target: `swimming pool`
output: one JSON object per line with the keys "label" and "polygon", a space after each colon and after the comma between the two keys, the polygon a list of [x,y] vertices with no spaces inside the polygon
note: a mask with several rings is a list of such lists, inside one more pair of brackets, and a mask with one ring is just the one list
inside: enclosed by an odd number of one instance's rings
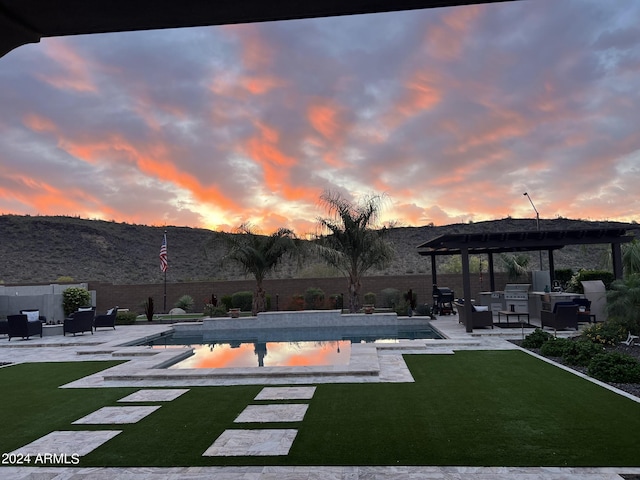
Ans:
{"label": "swimming pool", "polygon": [[427,321],[415,323],[409,326],[396,325],[347,327],[280,329],[276,328],[249,330],[236,330],[206,331],[199,335],[181,335],[176,333],[161,337],[145,344],[157,349],[186,348],[193,349],[193,355],[169,367],[174,369],[193,368],[236,368],[240,367],[345,365],[349,364],[352,343],[386,343],[409,339],[439,339],[444,338]]}

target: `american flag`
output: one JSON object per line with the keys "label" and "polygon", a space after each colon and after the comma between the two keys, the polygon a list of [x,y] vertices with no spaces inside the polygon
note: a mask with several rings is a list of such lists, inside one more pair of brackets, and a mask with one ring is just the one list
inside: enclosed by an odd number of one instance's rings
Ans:
{"label": "american flag", "polygon": [[166,272],[168,268],[167,249],[167,243],[166,234],[165,232],[163,239],[162,245],[161,245],[159,257],[160,257],[160,268],[162,272]]}

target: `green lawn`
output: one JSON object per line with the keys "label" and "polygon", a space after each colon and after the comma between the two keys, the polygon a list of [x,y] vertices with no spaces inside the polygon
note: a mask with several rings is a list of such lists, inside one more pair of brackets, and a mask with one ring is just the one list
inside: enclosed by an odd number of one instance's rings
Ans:
{"label": "green lawn", "polygon": [[[640,405],[518,351],[465,351],[450,355],[416,355],[404,357],[417,382],[409,384],[319,384],[310,404],[302,423],[254,424],[233,424],[235,418],[254,398],[261,386],[198,387],[167,404],[137,424],[116,426],[124,432],[82,459],[83,466],[283,465],[435,465],[512,466],[638,466],[638,440],[640,436]],[[0,450],[6,453],[53,430],[87,429],[87,425],[74,427],[71,422],[101,407],[117,405],[116,401],[137,389],[130,388],[88,389],[55,389],[59,385],[112,365],[105,363],[26,364],[0,369],[4,411]],[[205,458],[200,455],[227,428],[298,428],[298,435],[288,457]],[[109,425],[88,427],[92,429],[110,429]]]}

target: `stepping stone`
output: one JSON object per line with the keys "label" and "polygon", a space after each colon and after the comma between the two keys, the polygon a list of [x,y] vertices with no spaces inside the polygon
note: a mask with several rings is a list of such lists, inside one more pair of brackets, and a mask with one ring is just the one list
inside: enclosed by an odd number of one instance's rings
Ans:
{"label": "stepping stone", "polygon": [[250,405],[246,407],[234,421],[234,423],[255,423],[278,422],[297,422],[302,421],[309,405],[303,404],[277,404],[275,405]]}
{"label": "stepping stone", "polygon": [[267,429],[263,430],[225,430],[216,441],[202,454],[204,456],[279,456],[288,454],[297,434],[297,430],[293,429]]}
{"label": "stepping stone", "polygon": [[177,398],[183,394],[189,391],[189,389],[144,389],[133,393],[117,401],[120,402],[158,402],[171,401]]}
{"label": "stepping stone", "polygon": [[266,387],[256,396],[254,400],[273,400],[306,399],[311,399],[315,393],[316,387],[312,386],[313,387]]}
{"label": "stepping stone", "polygon": [[76,421],[71,424],[125,424],[136,423],[156,410],[161,406],[123,406],[121,407],[104,407]]}
{"label": "stepping stone", "polygon": [[18,449],[11,453],[35,456],[46,453],[55,454],[66,454],[70,456],[74,454],[81,456],[86,455],[120,433],[122,431],[114,431],[100,430],[98,431],[54,431]]}

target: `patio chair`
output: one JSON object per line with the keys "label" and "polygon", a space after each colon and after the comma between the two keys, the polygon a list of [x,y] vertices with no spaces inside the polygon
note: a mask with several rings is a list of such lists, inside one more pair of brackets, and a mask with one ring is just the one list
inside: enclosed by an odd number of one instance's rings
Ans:
{"label": "patio chair", "polygon": [[[476,306],[472,305],[471,319],[472,323],[472,328],[491,327],[492,329],[494,328],[493,321],[493,315],[492,311],[486,310],[480,311],[476,310]],[[465,312],[464,304],[453,302],[456,308],[459,316],[459,322],[467,326],[467,320]]]}
{"label": "patio chair", "polygon": [[573,303],[569,304],[563,304],[557,303],[552,311],[541,310],[540,315],[542,329],[549,326],[555,330],[560,330],[568,328],[572,328],[578,331],[578,305]]}
{"label": "patio chair", "polygon": [[96,315],[94,321],[94,332],[99,327],[112,327],[115,331],[115,323],[117,315],[118,307],[111,308],[106,314]]}
{"label": "patio chair", "polygon": [[628,332],[628,336],[626,340],[619,342],[628,346],[639,345],[637,342],[640,337],[637,335],[632,335],[631,332]]}
{"label": "patio chair", "polygon": [[30,336],[39,335],[42,339],[42,323],[39,319],[34,321],[29,321],[26,314],[19,314],[15,315],[7,315],[9,341],[14,337],[20,337],[28,339]]}
{"label": "patio chair", "polygon": [[0,320],[0,335],[8,335],[8,321],[6,320]]}
{"label": "patio chair", "polygon": [[95,310],[80,310],[73,313],[63,321],[63,336],[67,333],[74,333],[74,337],[76,333],[83,333],[87,331],[91,332],[93,335],[93,326],[95,314]]}

